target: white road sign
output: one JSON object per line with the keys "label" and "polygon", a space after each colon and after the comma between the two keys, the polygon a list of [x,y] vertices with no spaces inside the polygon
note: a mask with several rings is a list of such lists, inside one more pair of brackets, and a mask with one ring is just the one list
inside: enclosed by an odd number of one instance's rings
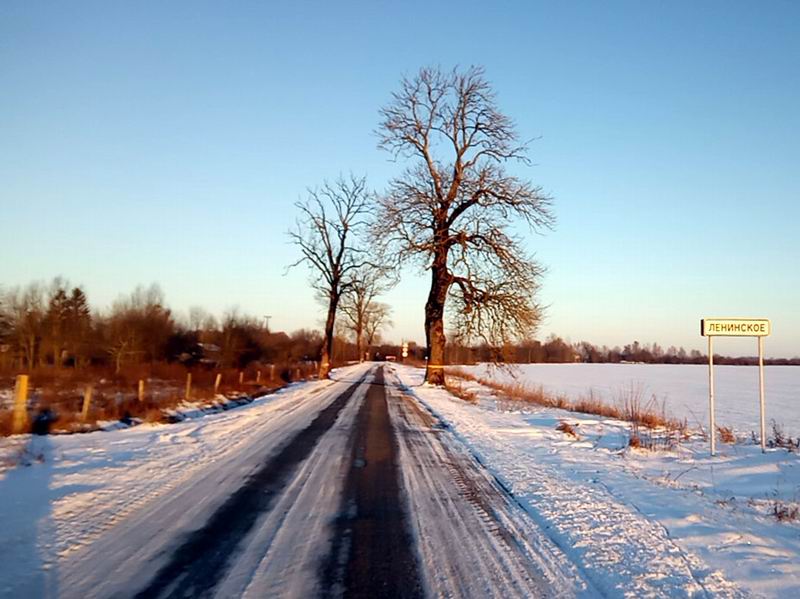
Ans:
{"label": "white road sign", "polygon": [[710,448],[712,457],[716,452],[715,395],[714,376],[714,360],[713,337],[717,336],[758,337],[759,394],[761,444],[762,452],[766,452],[766,426],[764,380],[764,337],[771,334],[771,322],[767,319],[727,318],[707,318],[701,320],[701,335],[708,337],[709,383]]}
{"label": "white road sign", "polygon": [[701,319],[701,336],[746,336],[751,337],[766,336],[770,335],[771,329],[771,322],[767,319],[723,318]]}

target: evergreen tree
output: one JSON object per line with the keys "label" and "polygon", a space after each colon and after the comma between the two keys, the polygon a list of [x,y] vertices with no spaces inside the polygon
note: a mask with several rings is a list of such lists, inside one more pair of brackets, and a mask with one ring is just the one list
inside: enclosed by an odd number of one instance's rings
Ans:
{"label": "evergreen tree", "polygon": [[68,351],[75,367],[79,368],[87,362],[92,328],[91,312],[86,294],[80,287],[74,287],[71,292],[66,303],[65,339]]}

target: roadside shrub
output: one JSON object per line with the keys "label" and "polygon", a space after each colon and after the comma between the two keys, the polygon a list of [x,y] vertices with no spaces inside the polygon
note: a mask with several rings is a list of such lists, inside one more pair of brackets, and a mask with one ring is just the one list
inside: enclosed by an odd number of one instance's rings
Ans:
{"label": "roadside shrub", "polygon": [[[173,409],[185,401],[185,389],[188,370],[184,365],[165,363],[127,364],[116,374],[105,368],[86,367],[80,370],[69,368],[57,370],[52,367],[39,367],[30,374],[28,406],[30,423],[41,410],[51,410],[56,417],[51,423],[51,432],[86,432],[98,429],[98,422],[135,419],[147,422],[167,422],[164,410]],[[275,366],[275,379],[270,381],[271,365],[252,365],[244,369],[214,369],[199,367],[191,369],[192,378],[191,401],[203,404],[215,400],[214,385],[217,374],[222,375],[219,393],[229,396],[244,393],[252,396],[269,392],[295,379],[299,371],[301,381],[315,376],[310,361]],[[0,436],[10,436],[13,417],[11,406],[7,403],[0,407]],[[90,384],[93,390],[90,408],[85,421],[82,416],[84,392]],[[2,378],[2,387],[13,390],[15,376]],[[138,401],[139,380],[145,381],[144,401]],[[256,373],[261,370],[260,382],[256,383]],[[240,372],[244,374],[243,382],[239,383]]]}
{"label": "roadside shrub", "polygon": [[597,395],[593,389],[590,389],[587,395],[579,397],[579,399],[571,403],[568,409],[579,412],[617,419],[624,419],[623,413],[618,406],[606,403],[601,397]]}
{"label": "roadside shrub", "polygon": [[782,448],[795,453],[800,447],[800,436],[795,440],[785,434],[782,427],[773,420],[772,423],[772,438],[769,439],[767,444],[773,448]]}
{"label": "roadside shrub", "polygon": [[736,437],[731,427],[718,426],[717,429],[721,439],[723,443],[730,444],[736,443]]}
{"label": "roadside shrub", "polygon": [[668,416],[664,402],[660,403],[654,394],[649,400],[644,400],[644,391],[641,385],[633,384],[619,393],[615,403],[608,403],[592,389],[574,401],[561,394],[553,394],[546,392],[542,386],[526,385],[518,382],[506,383],[478,376],[459,368],[448,368],[446,372],[449,376],[475,382],[493,390],[497,396],[505,400],[516,401],[547,407],[588,414],[631,422],[631,428],[628,445],[652,450],[671,449],[687,436],[688,426],[686,420],[682,421]]}
{"label": "roadside shrub", "polygon": [[772,505],[771,514],[778,522],[794,522],[800,520],[800,508],[795,505],[788,505],[781,501],[775,500]]}
{"label": "roadside shrub", "polygon": [[445,388],[453,395],[469,403],[476,404],[478,401],[478,394],[467,389],[454,378],[447,376],[445,378]]}

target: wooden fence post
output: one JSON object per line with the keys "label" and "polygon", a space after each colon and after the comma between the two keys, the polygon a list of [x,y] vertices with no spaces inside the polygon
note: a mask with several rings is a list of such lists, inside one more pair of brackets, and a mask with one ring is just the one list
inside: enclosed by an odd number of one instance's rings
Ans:
{"label": "wooden fence post", "polygon": [[275,366],[276,365],[272,364],[270,366],[270,380],[273,381],[274,381],[275,377]]}
{"label": "wooden fence post", "polygon": [[244,373],[245,372],[241,371],[239,373],[239,384],[240,386],[243,384],[244,378]]}
{"label": "wooden fence post", "polygon": [[261,372],[259,369],[256,374],[256,383],[259,384],[261,379]]}
{"label": "wooden fence post", "polygon": [[81,417],[84,422],[88,419],[88,414],[90,407],[93,392],[93,388],[91,384],[85,388],[82,408]]}
{"label": "wooden fence post", "polygon": [[221,384],[222,375],[221,373],[217,373],[215,380],[214,387],[214,395],[218,394],[219,388]]}
{"label": "wooden fence post", "polygon": [[28,423],[27,406],[28,384],[29,379],[28,375],[18,375],[16,378],[15,389],[14,410],[13,415],[12,432],[16,434],[24,432]]}
{"label": "wooden fence post", "polygon": [[191,372],[188,372],[187,375],[186,385],[185,396],[185,400],[189,400],[191,396],[192,380],[192,376]]}
{"label": "wooden fence post", "polygon": [[140,403],[144,402],[145,385],[144,380],[140,379],[139,381],[138,392],[138,399]]}

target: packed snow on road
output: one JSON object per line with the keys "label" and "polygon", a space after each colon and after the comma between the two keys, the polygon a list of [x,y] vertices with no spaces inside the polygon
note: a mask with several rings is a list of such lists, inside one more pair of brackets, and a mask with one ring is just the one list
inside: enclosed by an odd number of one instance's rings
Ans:
{"label": "packed snow on road", "polygon": [[[142,425],[124,430],[41,437],[17,436],[0,440],[0,597],[96,597],[201,593],[229,597],[338,595],[398,564],[361,562],[380,549],[408,563],[388,574],[411,595],[487,597],[795,596],[800,590],[800,526],[771,516],[773,506],[795,507],[800,479],[797,455],[776,449],[764,455],[751,445],[722,446],[718,458],[709,458],[703,441],[691,439],[668,451],[648,452],[627,448],[628,423],[502,400],[478,384],[470,384],[479,399],[474,405],[423,383],[423,370],[406,366],[363,364],[335,371],[334,380],[300,383],[241,407],[172,424]],[[392,509],[377,521],[392,539],[378,540],[361,520],[375,507]],[[577,430],[577,438],[555,429],[565,419]]]}

